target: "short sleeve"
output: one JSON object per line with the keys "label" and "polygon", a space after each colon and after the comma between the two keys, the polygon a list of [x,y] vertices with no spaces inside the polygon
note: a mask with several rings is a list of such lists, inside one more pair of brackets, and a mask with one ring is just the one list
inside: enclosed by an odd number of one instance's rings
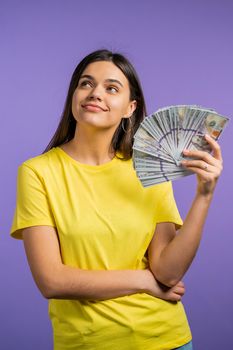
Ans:
{"label": "short sleeve", "polygon": [[175,223],[176,227],[176,229],[178,229],[182,226],[183,222],[179,213],[174,196],[173,190],[171,182],[166,182],[162,184],[161,195],[158,205],[157,210],[157,223],[166,222],[170,222]]}
{"label": "short sleeve", "polygon": [[13,238],[22,239],[22,229],[28,227],[40,225],[46,225],[56,227],[47,196],[43,180],[37,173],[35,170],[24,163],[18,167],[17,186],[16,207],[15,209],[13,221],[10,233]]}

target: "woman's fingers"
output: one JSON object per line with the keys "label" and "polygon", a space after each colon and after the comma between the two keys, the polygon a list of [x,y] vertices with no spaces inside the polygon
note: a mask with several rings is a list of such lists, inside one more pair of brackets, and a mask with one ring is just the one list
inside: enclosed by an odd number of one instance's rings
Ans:
{"label": "woman's fingers", "polygon": [[185,294],[185,288],[183,287],[175,286],[173,290],[174,293],[182,296]]}
{"label": "woman's fingers", "polygon": [[208,135],[205,135],[205,138],[211,147],[213,153],[212,155],[205,151],[193,150],[189,150],[185,149],[183,152],[184,155],[195,159],[200,159],[212,165],[221,164],[222,162],[222,158],[221,149],[218,143]]}
{"label": "woman's fingers", "polygon": [[210,172],[210,168],[213,168],[213,166],[206,162],[202,160],[186,160],[182,161],[182,164],[188,167],[197,168],[199,168],[207,171],[209,170]]}
{"label": "woman's fingers", "polygon": [[174,297],[176,300],[180,300],[181,298],[185,293],[185,287],[183,282],[181,281],[179,281],[175,286],[171,288],[171,292],[173,293]]}
{"label": "woman's fingers", "polygon": [[175,302],[180,301],[185,292],[185,287],[183,281],[179,281],[176,285],[170,288],[163,285],[161,285],[161,289],[163,292],[161,297],[162,299]]}
{"label": "woman's fingers", "polygon": [[192,171],[201,177],[205,181],[211,181],[219,177],[223,168],[222,163],[222,158],[221,151],[220,147],[216,141],[209,136],[207,134],[205,137],[212,149],[213,155],[210,154],[204,151],[192,150],[183,150],[184,155],[189,157],[193,159],[186,159],[181,162],[183,166]]}
{"label": "woman's fingers", "polygon": [[222,162],[218,160],[215,160],[215,162],[209,162],[202,159],[197,159],[199,160],[183,160],[181,163],[183,166],[196,173],[196,174],[203,175],[213,174],[218,177],[220,174],[222,170],[223,166],[222,167]]}
{"label": "woman's fingers", "polygon": [[218,160],[222,162],[222,158],[221,149],[218,143],[211,137],[207,134],[205,136],[206,141],[208,142],[212,149],[213,153],[213,157]]}
{"label": "woman's fingers", "polygon": [[181,301],[182,297],[181,295],[175,294],[174,294],[172,298],[171,297],[170,301],[176,301],[174,302]]}
{"label": "woman's fingers", "polygon": [[217,180],[221,173],[221,168],[216,168],[209,166],[205,169],[201,169],[201,168],[188,165],[183,165],[189,170],[196,174],[203,182],[204,183],[214,182]]}
{"label": "woman's fingers", "polygon": [[182,165],[199,175],[203,175],[205,178],[207,174],[208,175],[212,174],[216,176],[214,177],[218,177],[220,174],[222,170],[222,164],[218,161],[216,164],[212,165],[202,160],[184,160],[186,161],[182,161]]}

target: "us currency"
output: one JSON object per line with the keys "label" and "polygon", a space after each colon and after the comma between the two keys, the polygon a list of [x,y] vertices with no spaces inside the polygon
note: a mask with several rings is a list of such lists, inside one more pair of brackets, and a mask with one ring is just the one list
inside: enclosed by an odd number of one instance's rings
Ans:
{"label": "us currency", "polygon": [[[225,117],[213,112],[214,111],[205,111],[204,119],[203,117],[200,124],[199,124],[197,129],[193,134],[187,141],[189,141],[185,144],[185,148],[189,149],[190,150],[200,150],[205,151],[209,153],[211,153],[211,148],[209,144],[206,140],[205,138],[205,134],[207,134],[213,138],[213,139],[218,140],[218,139],[224,128],[229,120],[229,119]],[[179,160],[182,160],[183,158],[181,150],[183,148],[180,148],[180,155]]]}
{"label": "us currency", "polygon": [[193,173],[182,167],[180,163],[183,158],[183,150],[188,149],[203,150],[211,153],[210,147],[203,135],[208,134],[212,137],[217,140],[230,119],[219,114],[214,110],[210,108],[206,108],[196,105],[178,105],[168,107],[161,108],[156,112],[150,115],[144,119],[134,136],[133,151],[133,165],[140,180],[145,187],[165,181],[172,181],[181,177],[190,175]]}

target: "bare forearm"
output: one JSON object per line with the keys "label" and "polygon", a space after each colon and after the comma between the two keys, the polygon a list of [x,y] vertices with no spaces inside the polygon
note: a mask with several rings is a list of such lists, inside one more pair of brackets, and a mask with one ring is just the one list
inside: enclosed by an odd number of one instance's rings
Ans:
{"label": "bare forearm", "polygon": [[47,298],[66,299],[102,300],[109,299],[132,294],[142,292],[146,290],[146,284],[144,272],[143,270],[113,270],[115,271],[98,270],[94,271],[90,270],[84,270],[75,268],[65,265],[61,265],[47,286],[45,294]]}
{"label": "bare forearm", "polygon": [[115,270],[109,271],[103,270],[99,271],[87,270],[83,270],[63,265],[59,272],[60,272],[60,277],[54,275],[55,277],[44,295],[47,298],[64,299],[95,300],[93,301],[111,299],[137,293],[146,293],[151,295],[151,296],[175,302],[180,300],[185,291],[183,282],[179,281],[174,287],[168,289],[158,283],[149,269],[143,270]]}
{"label": "bare forearm", "polygon": [[211,196],[197,195],[196,196],[182,227],[174,238],[165,248],[161,253],[159,267],[159,276],[155,276],[163,283],[170,286],[175,285],[177,281],[181,280],[186,272],[195,256],[201,240],[203,228],[208,211],[211,201]]}

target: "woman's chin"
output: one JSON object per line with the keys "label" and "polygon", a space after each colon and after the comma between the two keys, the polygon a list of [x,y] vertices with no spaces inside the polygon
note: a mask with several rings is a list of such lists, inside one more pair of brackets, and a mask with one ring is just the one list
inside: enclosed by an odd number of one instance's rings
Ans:
{"label": "woman's chin", "polygon": [[111,124],[103,121],[91,120],[86,120],[84,121],[78,121],[78,125],[83,128],[94,129],[92,130],[98,131],[96,130],[103,131],[114,130],[119,126],[115,124]]}

